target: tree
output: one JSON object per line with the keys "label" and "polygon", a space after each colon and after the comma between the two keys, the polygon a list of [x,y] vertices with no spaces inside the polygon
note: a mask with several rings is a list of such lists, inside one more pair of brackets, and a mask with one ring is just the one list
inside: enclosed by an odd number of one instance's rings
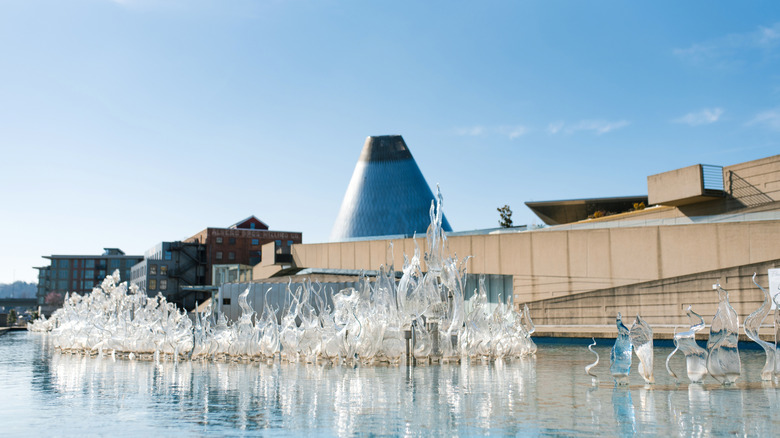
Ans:
{"label": "tree", "polygon": [[513,226],[513,222],[511,218],[512,212],[508,205],[504,205],[503,207],[497,208],[497,210],[500,214],[499,225],[504,228],[509,228]]}
{"label": "tree", "polygon": [[12,309],[8,312],[7,317],[7,325],[10,326],[15,324],[18,318],[17,314],[15,309]]}

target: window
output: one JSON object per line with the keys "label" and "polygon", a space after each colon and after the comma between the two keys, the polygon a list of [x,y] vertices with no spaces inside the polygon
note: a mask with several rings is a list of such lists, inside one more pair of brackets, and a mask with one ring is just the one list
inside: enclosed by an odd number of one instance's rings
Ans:
{"label": "window", "polygon": [[79,283],[78,281],[74,280],[73,279],[72,285],[72,289],[75,290],[79,289],[78,285]]}
{"label": "window", "polygon": [[92,270],[85,270],[84,273],[84,278],[87,279],[93,279],[94,277],[94,271]]}
{"label": "window", "polygon": [[90,280],[84,280],[83,283],[83,289],[92,289],[94,286],[94,281]]}
{"label": "window", "polygon": [[106,275],[106,271],[104,270],[100,270],[98,276],[101,279],[105,278]]}
{"label": "window", "polygon": [[58,263],[59,268],[68,268],[69,266],[69,261],[65,259],[61,259],[60,261],[59,259],[59,265]]}
{"label": "window", "polygon": [[281,247],[281,240],[276,240],[275,242],[275,246],[277,247]]}
{"label": "window", "polygon": [[167,290],[167,279],[161,279],[160,282],[159,287],[160,285],[160,290],[164,290],[163,291]]}
{"label": "window", "polygon": [[232,237],[230,238],[229,239],[229,243],[230,245],[234,245],[236,242],[236,238]]}
{"label": "window", "polygon": [[222,304],[225,305],[230,305],[231,303],[231,299],[229,298],[223,298],[222,300]]}
{"label": "window", "polygon": [[216,259],[218,260],[222,260],[223,256],[222,252],[221,251],[217,251],[216,254]]}
{"label": "window", "polygon": [[58,284],[58,289],[63,290],[67,290],[67,284],[68,284],[67,280],[59,280],[57,284]]}
{"label": "window", "polygon": [[170,251],[165,251],[164,258],[166,260],[172,260],[172,252]]}
{"label": "window", "polygon": [[120,260],[118,259],[111,259],[110,262],[110,267],[112,270],[117,269],[120,267]]}
{"label": "window", "polygon": [[288,240],[287,242],[287,246],[290,247],[293,245],[293,241],[292,240]]}
{"label": "window", "polygon": [[160,275],[165,276],[169,275],[168,274],[168,266],[166,265],[161,265],[160,268]]}
{"label": "window", "polygon": [[252,239],[251,243],[252,243],[253,246],[255,246],[259,244],[259,239]]}
{"label": "window", "polygon": [[75,279],[79,277],[79,271],[75,270],[73,270],[72,274],[72,278],[74,278]]}
{"label": "window", "polygon": [[235,253],[231,251],[232,252],[229,252],[228,256],[229,260],[234,260],[235,258]]}
{"label": "window", "polygon": [[66,279],[68,276],[68,271],[65,269],[60,269],[58,272],[58,278],[62,279]]}
{"label": "window", "polygon": [[256,224],[253,222],[254,223],[250,223],[250,229],[254,229],[256,228]]}
{"label": "window", "polygon": [[222,244],[223,242],[223,238],[221,237],[216,237],[216,243],[218,244]]}
{"label": "window", "polygon": [[95,265],[95,261],[91,259],[85,261],[85,268],[88,269],[94,269]]}
{"label": "window", "polygon": [[152,291],[157,289],[157,283],[156,279],[150,279],[149,282],[149,290]]}
{"label": "window", "polygon": [[149,275],[157,275],[157,265],[153,264],[150,264],[149,267]]}

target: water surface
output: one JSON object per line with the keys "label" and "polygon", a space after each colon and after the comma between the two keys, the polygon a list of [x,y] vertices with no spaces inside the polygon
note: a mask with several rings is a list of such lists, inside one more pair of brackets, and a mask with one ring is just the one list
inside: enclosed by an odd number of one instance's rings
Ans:
{"label": "water surface", "polygon": [[[780,386],[759,381],[764,359],[762,350],[742,350],[743,372],[736,385],[724,388],[708,377],[703,384],[676,384],[667,374],[663,364],[670,348],[655,348],[655,385],[645,385],[636,372],[636,357],[629,387],[615,387],[608,373],[609,343],[595,348],[603,360],[593,371],[601,377],[595,385],[583,368],[594,359],[584,346],[541,344],[535,358],[493,363],[387,367],[359,367],[283,364],[135,361],[61,354],[49,347],[45,334],[11,333],[0,337],[0,423],[6,433],[23,432],[57,436],[89,433],[114,436],[163,435],[276,435],[299,436],[305,433],[327,436],[382,435],[421,435],[456,436],[493,434],[526,436],[567,435],[628,436],[632,435],[693,436],[773,436],[780,427]],[[685,375],[683,358],[674,356],[673,366],[679,375]]]}

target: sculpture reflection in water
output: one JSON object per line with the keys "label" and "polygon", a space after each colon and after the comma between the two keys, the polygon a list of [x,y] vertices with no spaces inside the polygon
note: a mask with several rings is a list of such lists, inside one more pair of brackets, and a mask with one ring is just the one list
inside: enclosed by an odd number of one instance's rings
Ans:
{"label": "sculpture reflection in water", "polygon": [[[307,435],[314,431],[327,435],[347,436],[376,434],[378,430],[397,435],[417,435],[422,431],[440,435],[477,435],[496,430],[509,435],[522,434],[525,426],[518,419],[537,409],[536,362],[531,356],[510,362],[496,361],[495,366],[475,366],[467,362],[436,367],[412,367],[402,370],[384,367],[303,366],[299,364],[283,364],[243,366],[228,362],[207,363],[199,361],[159,362],[96,360],[80,355],[57,354],[51,356],[50,374],[46,379],[58,393],[70,399],[82,400],[90,394],[100,394],[103,400],[94,408],[99,411],[140,412],[142,426],[158,417],[168,431],[175,425],[197,435],[208,429],[218,435],[246,434],[250,431],[291,435]],[[115,415],[108,414],[89,421],[97,423],[115,421]],[[171,412],[153,411],[150,405],[165,405]],[[149,410],[157,415],[146,415]]]}
{"label": "sculpture reflection in water", "polygon": [[[55,346],[62,350],[158,359],[162,357],[200,359],[281,360],[290,362],[383,363],[398,364],[405,360],[407,351],[418,361],[459,361],[463,357],[485,360],[522,357],[536,353],[536,346],[530,338],[535,329],[526,305],[522,311],[516,311],[507,299],[490,309],[483,277],[474,296],[466,302],[464,291],[467,257],[459,261],[457,255],[450,256],[446,236],[442,229],[442,195],[437,190],[437,201],[431,203],[424,261],[427,271],[423,273],[419,247],[409,260],[405,255],[401,278],[396,284],[391,245],[388,251],[388,264],[381,267],[377,280],[372,282],[362,275],[357,286],[334,293],[330,305],[322,286],[308,282],[292,291],[289,285],[290,305],[282,309],[272,309],[266,300],[259,318],[247,299],[249,289],[238,297],[242,314],[236,323],[229,323],[224,314],[215,315],[209,307],[193,321],[161,295],[151,298],[137,288],[120,282],[118,271],[108,277],[89,295],[71,294],[49,320],[41,319],[31,324],[31,331],[50,332]],[[281,310],[281,322],[277,323],[276,314]]]}

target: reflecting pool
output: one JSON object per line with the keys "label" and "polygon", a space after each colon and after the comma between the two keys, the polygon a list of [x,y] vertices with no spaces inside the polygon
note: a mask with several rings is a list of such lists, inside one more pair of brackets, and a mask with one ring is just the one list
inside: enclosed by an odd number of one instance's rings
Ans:
{"label": "reflecting pool", "polygon": [[[41,435],[80,435],[86,432],[103,435],[252,435],[261,434],[299,436],[304,433],[328,436],[377,435],[570,435],[575,434],[613,436],[639,435],[718,436],[733,435],[772,436],[780,429],[780,385],[759,381],[765,355],[762,350],[741,350],[743,371],[735,386],[724,387],[707,377],[702,384],[676,384],[667,374],[662,359],[653,365],[657,384],[646,386],[633,366],[628,387],[615,387],[608,371],[609,341],[602,341],[595,348],[603,360],[592,370],[601,380],[594,384],[583,368],[594,360],[585,345],[540,344],[536,356],[505,362],[432,365],[352,367],[323,365],[198,362],[160,362],[88,357],[56,353],[42,334],[12,333],[0,337],[0,422],[5,433],[32,432]],[[674,357],[671,365],[679,371],[685,368],[683,357]],[[672,349],[656,347],[656,358],[665,358]]]}

